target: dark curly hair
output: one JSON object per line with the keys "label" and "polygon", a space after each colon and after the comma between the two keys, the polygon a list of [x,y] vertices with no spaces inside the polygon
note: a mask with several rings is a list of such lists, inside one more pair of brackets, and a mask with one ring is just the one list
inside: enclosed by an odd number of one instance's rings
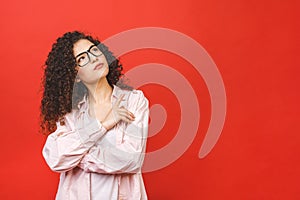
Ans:
{"label": "dark curly hair", "polygon": [[111,86],[115,85],[123,74],[121,72],[123,68],[119,61],[109,50],[107,46],[106,46],[97,39],[95,39],[91,36],[78,31],[66,32],[62,37],[59,37],[53,45],[43,68],[44,70],[44,74],[42,80],[42,90],[43,92],[40,109],[41,110],[40,117],[40,131],[44,134],[48,134],[56,130],[56,122],[60,121],[60,125],[64,125],[64,116],[72,111],[72,109],[77,109],[77,105],[88,91],[84,84],[81,82],[77,83],[75,80],[77,75],[76,62],[73,52],[73,44],[82,39],[86,39],[97,45],[100,50],[102,51],[106,58],[109,66],[109,72],[106,78]]}

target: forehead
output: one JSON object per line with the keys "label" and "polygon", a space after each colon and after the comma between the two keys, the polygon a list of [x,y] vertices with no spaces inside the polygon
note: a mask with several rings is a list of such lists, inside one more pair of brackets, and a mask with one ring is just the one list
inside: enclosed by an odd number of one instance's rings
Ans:
{"label": "forehead", "polygon": [[74,42],[73,48],[74,56],[75,56],[82,52],[86,51],[93,45],[95,45],[92,42],[86,39],[80,39],[80,40],[75,43]]}

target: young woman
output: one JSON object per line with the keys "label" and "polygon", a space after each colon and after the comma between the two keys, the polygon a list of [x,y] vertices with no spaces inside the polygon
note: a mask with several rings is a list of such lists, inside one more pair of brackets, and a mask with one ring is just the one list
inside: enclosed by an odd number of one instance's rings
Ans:
{"label": "young woman", "polygon": [[49,134],[43,149],[43,155],[47,163],[52,170],[60,173],[60,180],[56,200],[117,200],[124,199],[133,200],[148,199],[141,174],[141,168],[144,158],[148,128],[149,107],[147,99],[140,90],[131,89],[124,84],[120,84],[119,78],[121,77],[122,66],[105,45],[92,37],[77,31],[66,33],[54,43],[46,61],[43,79],[43,95],[41,103],[41,128],[42,132]]}

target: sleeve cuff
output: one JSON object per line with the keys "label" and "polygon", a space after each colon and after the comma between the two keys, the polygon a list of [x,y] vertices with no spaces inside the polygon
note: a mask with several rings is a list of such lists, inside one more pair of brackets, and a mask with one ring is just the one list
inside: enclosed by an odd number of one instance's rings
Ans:
{"label": "sleeve cuff", "polygon": [[107,131],[105,127],[96,119],[94,120],[92,120],[92,122],[88,124],[84,127],[78,130],[79,135],[83,143],[87,143],[92,142],[94,143],[102,137]]}

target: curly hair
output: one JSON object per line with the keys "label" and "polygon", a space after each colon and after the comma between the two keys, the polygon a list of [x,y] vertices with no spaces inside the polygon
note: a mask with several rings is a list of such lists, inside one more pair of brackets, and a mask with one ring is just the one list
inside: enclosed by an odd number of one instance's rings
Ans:
{"label": "curly hair", "polygon": [[84,96],[88,91],[84,84],[80,82],[78,84],[75,80],[77,75],[76,62],[73,52],[73,45],[78,41],[82,39],[86,39],[95,44],[102,51],[106,58],[109,66],[109,72],[106,77],[109,84],[112,86],[118,82],[122,74],[121,72],[123,68],[119,61],[109,50],[107,46],[106,46],[97,39],[78,31],[66,32],[62,37],[59,37],[53,45],[51,50],[48,55],[47,59],[43,68],[44,70],[44,74],[42,80],[42,89],[43,91],[40,109],[40,131],[44,134],[48,134],[56,130],[56,122],[60,122],[61,125],[64,125],[64,116],[72,111],[72,109],[78,109],[77,106]]}

